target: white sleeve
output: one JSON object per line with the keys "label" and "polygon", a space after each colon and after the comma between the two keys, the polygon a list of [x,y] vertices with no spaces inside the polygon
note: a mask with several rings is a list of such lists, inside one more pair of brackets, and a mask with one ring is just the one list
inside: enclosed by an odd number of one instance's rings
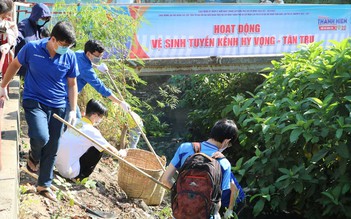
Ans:
{"label": "white sleeve", "polygon": [[94,128],[93,129],[88,131],[86,134],[91,138],[96,141],[99,145],[93,143],[93,146],[99,150],[101,153],[104,149],[99,146],[100,145],[106,147],[111,145],[107,142],[107,141],[102,135],[98,129]]}

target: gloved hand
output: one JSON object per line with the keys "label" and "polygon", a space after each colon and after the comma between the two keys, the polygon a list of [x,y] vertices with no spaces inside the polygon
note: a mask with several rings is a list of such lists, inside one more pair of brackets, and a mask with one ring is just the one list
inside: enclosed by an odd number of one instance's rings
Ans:
{"label": "gloved hand", "polygon": [[121,101],[120,104],[121,108],[125,111],[128,112],[130,110],[130,106],[127,102],[123,101]]}
{"label": "gloved hand", "polygon": [[4,88],[0,87],[0,97],[4,97],[6,100],[10,100],[9,99],[7,91],[7,88],[6,87]]}
{"label": "gloved hand", "polygon": [[217,213],[215,213],[213,218],[216,219],[221,219],[221,217],[218,211]]}
{"label": "gloved hand", "polygon": [[0,52],[3,53],[7,54],[10,50],[10,46],[11,47],[9,43],[6,43],[0,46]]}
{"label": "gloved hand", "polygon": [[124,158],[127,156],[127,150],[126,149],[122,149],[118,151],[118,155]]}
{"label": "gloved hand", "polygon": [[96,67],[101,73],[107,73],[109,70],[106,64],[104,63],[102,63]]}
{"label": "gloved hand", "polygon": [[233,216],[232,213],[233,215],[233,210],[230,210],[228,208],[224,214],[224,219],[228,219],[232,217]]}
{"label": "gloved hand", "polygon": [[77,118],[76,115],[76,111],[71,111],[69,112],[68,121],[67,122],[71,124],[73,126],[74,126]]}

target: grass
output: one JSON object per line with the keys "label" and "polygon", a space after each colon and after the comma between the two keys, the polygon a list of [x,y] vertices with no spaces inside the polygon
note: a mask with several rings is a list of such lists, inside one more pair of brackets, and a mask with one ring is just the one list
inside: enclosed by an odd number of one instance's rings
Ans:
{"label": "grass", "polygon": [[165,219],[172,218],[172,210],[170,206],[171,205],[168,205],[166,206],[161,210],[157,212],[156,213],[157,216],[161,219]]}

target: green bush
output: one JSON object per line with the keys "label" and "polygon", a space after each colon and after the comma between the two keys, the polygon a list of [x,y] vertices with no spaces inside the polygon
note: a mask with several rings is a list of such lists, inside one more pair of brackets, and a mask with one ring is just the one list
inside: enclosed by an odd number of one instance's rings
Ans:
{"label": "green bush", "polygon": [[325,50],[317,43],[302,47],[300,51],[286,55],[280,62],[272,61],[273,67],[265,82],[248,98],[238,94],[231,105],[241,132],[239,137],[242,153],[246,154],[238,162],[235,168],[238,178],[249,187],[257,190],[250,200],[254,205],[253,214],[257,215],[264,211],[284,211],[297,213],[307,218],[351,218],[351,178],[350,174],[351,116],[351,42],[349,38],[340,42],[332,42],[333,46]]}
{"label": "green bush", "polygon": [[258,85],[262,83],[264,78],[258,74],[252,73],[247,74],[243,73],[223,73],[221,74],[207,74],[185,75],[181,75],[173,76],[169,83],[176,85],[182,92],[179,98],[181,100],[178,107],[183,107],[189,110],[187,127],[190,131],[190,136],[187,137],[188,140],[203,140],[207,138],[211,128],[216,121],[221,118],[232,118],[233,116],[231,106],[225,107],[230,104],[234,96],[238,93],[242,93],[245,91],[253,91]]}

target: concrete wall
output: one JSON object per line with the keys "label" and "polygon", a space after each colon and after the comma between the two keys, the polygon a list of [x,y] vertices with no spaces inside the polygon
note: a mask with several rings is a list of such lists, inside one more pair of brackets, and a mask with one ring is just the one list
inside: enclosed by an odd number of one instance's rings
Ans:
{"label": "concrete wall", "polygon": [[19,78],[17,77],[9,85],[10,89],[9,96],[11,100],[5,101],[3,111],[3,115],[1,119],[1,136],[2,136],[0,149],[1,151],[1,159],[0,182],[0,219],[12,219],[18,218],[18,204],[19,194],[18,190],[19,186],[19,155],[18,150],[19,128]]}

